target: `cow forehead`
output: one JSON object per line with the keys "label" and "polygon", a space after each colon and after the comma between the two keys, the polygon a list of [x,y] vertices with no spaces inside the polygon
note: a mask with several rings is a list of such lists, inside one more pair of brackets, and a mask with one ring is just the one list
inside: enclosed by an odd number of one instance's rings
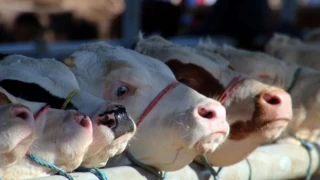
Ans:
{"label": "cow forehead", "polygon": [[[169,76],[174,77],[173,73],[170,70],[165,64],[153,58],[122,47],[115,47],[101,43],[89,43],[84,45],[77,51],[72,56],[76,55],[79,59],[82,58],[81,55],[85,55],[84,53],[80,54],[82,52],[86,52],[88,57],[90,53],[95,62],[102,63],[107,67],[109,66],[121,68],[122,67],[128,67],[134,69],[138,69],[140,70],[145,69],[148,71],[152,71],[157,73],[164,74]],[[112,70],[110,67],[106,70]],[[87,61],[86,64],[91,62]],[[90,66],[95,66],[94,64]],[[77,65],[79,65],[77,61]],[[84,66],[84,64],[81,65]],[[140,72],[143,73],[143,71]]]}

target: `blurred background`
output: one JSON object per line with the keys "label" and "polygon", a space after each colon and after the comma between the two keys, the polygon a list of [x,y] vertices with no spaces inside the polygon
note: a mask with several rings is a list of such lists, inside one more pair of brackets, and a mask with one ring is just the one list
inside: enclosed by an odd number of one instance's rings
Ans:
{"label": "blurred background", "polygon": [[275,32],[285,33],[294,37],[303,38],[310,29],[320,27],[320,0],[0,0],[0,53],[17,53],[37,57],[54,57],[60,59],[69,54],[84,42],[103,40],[115,45],[130,47],[138,36],[138,32],[142,31],[144,35],[158,34],[168,39],[183,45],[191,45],[197,43],[199,38],[210,37],[218,43],[228,43],[238,47],[250,50],[262,50],[264,45]]}

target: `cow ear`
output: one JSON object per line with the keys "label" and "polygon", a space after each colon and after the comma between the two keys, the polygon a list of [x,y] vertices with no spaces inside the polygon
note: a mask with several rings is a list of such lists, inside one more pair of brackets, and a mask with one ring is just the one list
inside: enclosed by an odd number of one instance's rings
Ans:
{"label": "cow ear", "polygon": [[4,93],[0,92],[0,105],[12,103]]}
{"label": "cow ear", "polygon": [[66,59],[64,59],[63,63],[68,67],[75,67],[76,66],[74,62],[75,58],[72,56],[67,57]]}

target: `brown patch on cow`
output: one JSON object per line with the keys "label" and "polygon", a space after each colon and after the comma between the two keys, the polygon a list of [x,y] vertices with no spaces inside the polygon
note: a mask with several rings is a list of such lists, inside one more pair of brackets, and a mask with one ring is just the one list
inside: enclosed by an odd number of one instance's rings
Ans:
{"label": "brown patch on cow", "polygon": [[0,92],[0,105],[7,104],[11,103],[11,102],[5,94]]}
{"label": "brown patch on cow", "polygon": [[264,93],[260,93],[260,94],[256,96],[255,109],[253,113],[252,118],[249,120],[240,120],[236,121],[230,125],[230,134],[228,138],[232,140],[240,140],[245,139],[245,138],[253,133],[261,131],[265,128],[268,122],[273,119],[273,116],[267,113],[265,108],[266,107],[261,105],[261,95]]}
{"label": "brown patch on cow", "polygon": [[197,65],[190,63],[183,63],[175,59],[173,59],[166,62],[167,66],[171,69],[175,76],[178,81],[192,88],[201,94],[202,94],[208,97],[212,97],[217,95],[221,95],[224,91],[225,90],[223,86],[219,81],[203,68]]}

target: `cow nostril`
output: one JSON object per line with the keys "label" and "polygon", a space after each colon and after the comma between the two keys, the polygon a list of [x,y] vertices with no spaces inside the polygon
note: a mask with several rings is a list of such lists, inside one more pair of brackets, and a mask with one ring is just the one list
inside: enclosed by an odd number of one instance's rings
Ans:
{"label": "cow nostril", "polygon": [[204,108],[199,108],[198,110],[198,114],[202,117],[206,119],[210,119],[214,117],[214,112],[213,111],[209,111]]}
{"label": "cow nostril", "polygon": [[281,104],[281,100],[278,96],[274,95],[272,95],[267,93],[263,95],[263,99],[269,104],[272,105],[276,105]]}
{"label": "cow nostril", "polygon": [[116,120],[112,118],[109,119],[108,116],[104,116],[99,122],[99,126],[101,124],[106,126],[112,129],[116,127],[117,125]]}
{"label": "cow nostril", "polygon": [[14,108],[13,109],[13,115],[23,120],[27,120],[29,118],[29,114],[25,108],[21,107],[16,107]]}

